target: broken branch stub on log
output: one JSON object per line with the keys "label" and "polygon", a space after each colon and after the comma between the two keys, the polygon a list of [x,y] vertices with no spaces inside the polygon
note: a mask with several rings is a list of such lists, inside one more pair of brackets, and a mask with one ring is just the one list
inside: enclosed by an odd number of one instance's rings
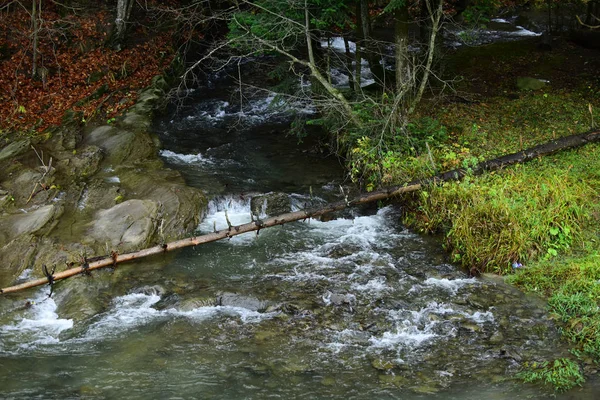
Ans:
{"label": "broken branch stub on log", "polygon": [[6,288],[0,289],[0,294],[11,293],[51,283],[94,270],[115,265],[121,263],[163,253],[169,251],[216,241],[235,236],[245,233],[291,222],[318,217],[353,206],[386,199],[402,194],[416,191],[429,184],[460,179],[468,174],[480,174],[486,171],[497,170],[507,166],[528,161],[563,150],[580,147],[586,144],[600,141],[600,131],[592,131],[587,133],[563,137],[529,149],[480,163],[470,170],[464,169],[457,169],[445,172],[429,178],[412,182],[406,186],[399,186],[388,188],[362,195],[349,201],[341,201],[310,210],[302,210],[271,217],[261,221],[257,220],[244,224],[202,235],[188,238],[126,254],[119,254],[115,252],[110,256],[73,268],[42,278]]}

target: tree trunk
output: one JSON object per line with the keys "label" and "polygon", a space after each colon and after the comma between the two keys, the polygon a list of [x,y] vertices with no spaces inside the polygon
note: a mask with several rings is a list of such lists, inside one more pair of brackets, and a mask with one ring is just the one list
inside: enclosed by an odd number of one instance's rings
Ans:
{"label": "tree trunk", "polygon": [[380,86],[385,86],[386,82],[385,70],[381,63],[381,53],[378,48],[377,44],[373,41],[371,31],[368,0],[360,0],[360,23],[362,27],[364,56],[367,60],[369,64],[369,67],[377,82]]}
{"label": "tree trunk", "polygon": [[307,47],[309,60],[308,65],[312,75],[325,89],[332,96],[339,101],[346,115],[358,128],[362,125],[354,114],[348,101],[339,90],[332,86],[319,70],[317,65],[313,49],[312,39],[310,29],[310,18],[307,1],[305,0],[305,36]]}
{"label": "tree trunk", "polygon": [[303,210],[284,214],[266,219],[262,221],[256,221],[241,225],[233,226],[219,231],[185,239],[131,253],[120,255],[116,253],[96,261],[51,275],[50,279],[43,278],[10,287],[0,289],[0,295],[19,291],[29,288],[39,286],[71,277],[79,274],[106,267],[114,267],[119,263],[165,253],[173,250],[212,242],[254,231],[258,233],[261,229],[285,224],[285,223],[319,217],[323,215],[342,210],[348,207],[389,198],[401,194],[419,190],[422,185],[417,185],[398,187],[392,190],[375,192],[359,197],[347,202],[343,201],[330,204],[314,210]]}
{"label": "tree trunk", "polygon": [[261,229],[296,221],[323,216],[349,207],[371,202],[388,199],[401,194],[420,190],[423,186],[445,181],[458,180],[469,174],[480,174],[486,171],[497,170],[513,164],[525,162],[563,150],[576,148],[592,142],[600,142],[600,131],[593,131],[587,133],[569,136],[548,142],[520,152],[511,154],[481,163],[471,170],[457,169],[440,174],[430,178],[415,181],[407,185],[388,188],[362,195],[356,198],[326,205],[317,209],[297,211],[269,218],[262,221],[256,221],[203,235],[180,240],[131,253],[120,255],[116,253],[96,261],[92,262],[54,274],[48,278],[44,278],[1,289],[0,294],[7,294],[46,284],[105,267],[115,266],[119,263],[164,253],[173,250],[212,242],[253,231],[258,233]]}
{"label": "tree trunk", "polygon": [[405,86],[410,84],[409,58],[408,55],[408,41],[409,37],[408,24],[409,15],[408,10],[408,3],[406,2],[404,6],[398,7],[395,11],[395,69],[396,89],[399,94]]}
{"label": "tree trunk", "polygon": [[350,91],[353,93],[359,89],[355,88],[354,71],[352,64],[353,59],[351,53],[349,42],[347,33],[343,35],[345,51],[345,56],[346,68],[348,76],[349,84]]}
{"label": "tree trunk", "polygon": [[362,28],[362,24],[360,23],[361,5],[360,0],[356,2],[356,6],[355,13],[357,21],[356,26],[356,40],[357,38],[355,49],[355,81],[356,91],[359,91],[361,86],[362,62],[362,43],[364,36]]}
{"label": "tree trunk", "polygon": [[36,78],[37,74],[38,64],[38,44],[39,36],[38,5],[39,7],[39,13],[41,13],[41,0],[33,0],[32,3],[32,14],[31,12],[33,41],[32,50],[32,78]]}
{"label": "tree trunk", "polygon": [[113,46],[120,50],[124,42],[127,26],[131,12],[134,0],[117,0],[117,14],[115,22],[115,30],[114,34],[112,38]]}
{"label": "tree trunk", "polygon": [[412,114],[420,101],[427,86],[436,49],[436,39],[441,26],[441,20],[443,13],[443,0],[437,0],[437,8],[434,9],[432,4],[427,1],[427,5],[431,21],[431,27],[427,57],[424,67],[424,72],[422,77],[415,97],[412,101],[412,104],[408,110],[408,114]]}

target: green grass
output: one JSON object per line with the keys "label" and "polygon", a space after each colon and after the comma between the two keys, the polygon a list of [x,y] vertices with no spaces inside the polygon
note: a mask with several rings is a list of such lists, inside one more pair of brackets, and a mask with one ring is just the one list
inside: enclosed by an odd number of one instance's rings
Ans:
{"label": "green grass", "polygon": [[452,256],[452,260],[470,268],[475,267],[483,272],[509,273],[513,262],[527,263],[539,259],[549,259],[568,252],[582,243],[583,233],[596,218],[598,195],[600,191],[600,146],[596,145],[540,159],[502,171],[479,177],[467,177],[460,182],[450,182],[430,188],[412,196],[405,223],[423,232],[446,232],[446,245]]}
{"label": "green grass", "polygon": [[593,119],[589,112],[589,101],[579,93],[572,93],[549,90],[521,94],[518,99],[512,100],[502,97],[492,98],[476,106],[460,104],[451,105],[441,109],[440,122],[450,128],[456,142],[471,149],[471,153],[488,159],[509,153],[517,152],[559,137],[589,131]]}
{"label": "green grass", "polygon": [[584,359],[590,358],[595,363],[600,362],[600,311],[599,307],[600,295],[600,246],[598,239],[591,237],[585,249],[578,254],[574,254],[560,259],[538,261],[526,269],[510,277],[509,281],[527,291],[539,293],[547,297],[549,310],[562,324],[562,333],[574,346],[573,353]]}
{"label": "green grass", "polygon": [[580,368],[578,364],[570,359],[560,358],[552,362],[534,363],[527,365],[525,370],[517,374],[525,383],[536,383],[540,382],[552,386],[555,390],[560,392],[568,390],[576,386],[581,386],[585,380]]}

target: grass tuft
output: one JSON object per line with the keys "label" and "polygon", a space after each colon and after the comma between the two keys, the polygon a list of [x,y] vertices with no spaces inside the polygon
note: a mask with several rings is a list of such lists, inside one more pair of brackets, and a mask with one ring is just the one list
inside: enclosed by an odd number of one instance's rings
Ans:
{"label": "grass tuft", "polygon": [[553,386],[556,391],[562,392],[571,389],[576,386],[581,386],[585,380],[578,364],[570,359],[560,358],[552,362],[534,363],[527,366],[525,370],[517,374],[524,382],[531,383],[535,383],[539,382]]}

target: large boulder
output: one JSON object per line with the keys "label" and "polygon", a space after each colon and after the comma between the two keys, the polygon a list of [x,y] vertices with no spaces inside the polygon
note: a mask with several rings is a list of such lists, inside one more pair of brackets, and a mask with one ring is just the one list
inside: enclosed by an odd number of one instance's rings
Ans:
{"label": "large boulder", "polygon": [[130,252],[147,247],[152,241],[156,233],[159,209],[158,204],[150,200],[141,200],[135,199],[126,201],[106,210],[99,211],[86,236],[83,240],[84,243],[102,245],[107,244],[111,249],[117,249],[121,252]]}

